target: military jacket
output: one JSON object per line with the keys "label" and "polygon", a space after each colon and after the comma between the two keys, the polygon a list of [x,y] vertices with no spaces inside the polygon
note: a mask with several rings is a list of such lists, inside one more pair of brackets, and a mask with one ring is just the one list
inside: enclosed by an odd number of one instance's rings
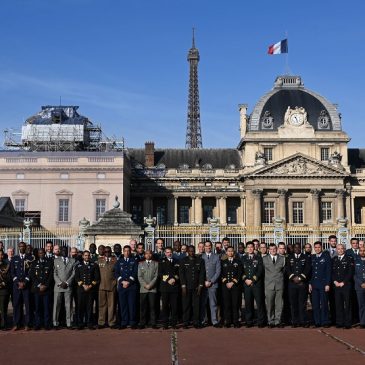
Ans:
{"label": "military jacket", "polygon": [[138,281],[138,262],[134,257],[130,257],[127,261],[122,255],[121,257],[116,263],[114,269],[114,276],[117,280],[117,284],[118,283],[122,281],[127,281],[132,285],[136,285]]}
{"label": "military jacket", "polygon": [[354,273],[355,288],[356,290],[365,291],[365,288],[362,288],[361,285],[365,283],[365,259],[363,259],[359,256],[358,256],[355,261],[355,275]]}
{"label": "military jacket", "polygon": [[228,257],[227,259],[222,261],[222,268],[221,273],[222,283],[225,283],[224,284],[233,282],[235,286],[236,285],[239,285],[242,277],[243,270],[243,266],[241,260],[236,258],[233,258],[232,263]]}
{"label": "military jacket", "polygon": [[94,289],[99,283],[100,281],[100,274],[98,265],[96,263],[89,261],[91,262],[85,263],[83,260],[82,262],[77,264],[76,266],[75,273],[75,280],[78,286],[80,287],[83,285],[92,285]]}
{"label": "military jacket", "polygon": [[32,292],[39,292],[39,285],[45,285],[48,292],[52,285],[53,275],[53,260],[47,259],[42,260],[38,259],[33,261],[29,270],[29,274],[31,281],[31,288]]}
{"label": "military jacket", "polygon": [[311,265],[312,266],[310,284],[315,288],[324,289],[325,286],[329,286],[331,283],[331,268],[332,270],[331,262],[331,258],[329,252],[325,251],[324,250],[318,258],[316,254],[312,254]]}
{"label": "military jacket", "polygon": [[205,279],[205,265],[204,260],[200,257],[195,257],[191,258],[187,256],[180,261],[179,274],[181,285],[182,287],[186,287],[188,289],[195,289],[199,287],[204,285]]}
{"label": "military jacket", "polygon": [[[161,260],[159,264],[158,279],[159,277],[159,288],[161,292],[179,292],[179,270],[180,264],[179,266],[180,261],[173,258],[171,263],[166,257]],[[172,278],[175,278],[175,283],[172,285],[167,282]]]}
{"label": "military jacket", "polygon": [[310,259],[308,255],[301,253],[297,259],[296,254],[291,254],[287,256],[286,263],[286,272],[290,281],[291,281],[296,277],[303,283],[308,281],[310,277],[311,267]]}
{"label": "military jacket", "polygon": [[10,265],[8,262],[4,261],[1,263],[0,264],[0,296],[2,295],[6,295],[9,293],[10,287],[9,289],[10,279]]}
{"label": "military jacket", "polygon": [[100,258],[99,256],[98,263],[100,274],[100,281],[99,290],[113,291],[116,287],[116,281],[114,273],[115,269],[115,265],[117,261],[115,257],[110,257],[109,260],[105,257]]}
{"label": "military jacket", "polygon": [[262,280],[264,272],[263,262],[261,257],[257,254],[253,254],[251,259],[250,259],[248,254],[243,256],[242,255],[241,260],[243,267],[243,273],[242,277],[243,281],[247,280],[248,279],[253,281],[253,285],[261,285],[263,281]]}
{"label": "military jacket", "polygon": [[34,259],[34,256],[30,255],[24,255],[24,256],[23,260],[20,255],[15,255],[17,256],[14,256],[11,262],[10,269],[12,279],[14,284],[16,284],[16,285],[20,282],[22,282],[29,283],[30,278],[29,277],[29,271],[31,264]]}
{"label": "military jacket", "polygon": [[344,255],[341,261],[338,255],[332,259],[332,282],[336,281],[339,282],[343,282],[346,284],[351,284],[353,278],[354,268],[354,264],[352,256]]}

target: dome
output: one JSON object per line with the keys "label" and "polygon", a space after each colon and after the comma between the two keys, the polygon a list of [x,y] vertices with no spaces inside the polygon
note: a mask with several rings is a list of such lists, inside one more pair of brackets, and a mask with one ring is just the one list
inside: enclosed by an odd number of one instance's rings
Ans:
{"label": "dome", "polygon": [[301,78],[298,76],[279,76],[275,81],[274,88],[268,93],[263,96],[256,105],[250,117],[248,128],[251,131],[273,131],[278,129],[284,122],[284,117],[288,108],[295,109],[296,107],[306,109],[308,123],[317,131],[342,130],[340,116],[335,105],[331,103],[320,95],[304,88]]}

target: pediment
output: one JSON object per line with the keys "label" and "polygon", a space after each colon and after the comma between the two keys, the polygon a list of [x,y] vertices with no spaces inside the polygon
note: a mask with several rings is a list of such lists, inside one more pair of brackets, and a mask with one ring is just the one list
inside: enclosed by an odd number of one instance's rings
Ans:
{"label": "pediment", "polygon": [[56,192],[56,195],[72,195],[74,194],[70,191],[66,189],[62,189],[62,190]]}
{"label": "pediment", "polygon": [[12,192],[12,196],[28,196],[29,194],[30,193],[21,189],[19,190],[15,190],[17,191]]}
{"label": "pediment", "polygon": [[109,195],[111,194],[107,191],[102,189],[99,189],[95,191],[91,194],[96,195]]}
{"label": "pediment", "polygon": [[312,158],[299,153],[296,154],[268,166],[265,166],[249,174],[248,177],[280,177],[278,178],[289,177],[313,178],[330,177],[339,177],[343,178],[349,174],[347,172]]}

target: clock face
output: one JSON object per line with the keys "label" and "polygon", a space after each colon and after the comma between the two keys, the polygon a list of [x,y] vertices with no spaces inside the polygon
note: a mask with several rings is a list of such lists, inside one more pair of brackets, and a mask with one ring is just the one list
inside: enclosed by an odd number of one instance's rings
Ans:
{"label": "clock face", "polygon": [[292,125],[298,126],[303,124],[304,120],[304,118],[303,114],[299,113],[293,113],[290,117],[290,121]]}

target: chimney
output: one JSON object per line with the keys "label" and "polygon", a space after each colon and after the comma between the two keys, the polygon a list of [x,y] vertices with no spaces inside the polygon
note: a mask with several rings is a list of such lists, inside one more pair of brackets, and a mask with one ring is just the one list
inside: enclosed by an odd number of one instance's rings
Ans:
{"label": "chimney", "polygon": [[145,142],[145,167],[149,168],[154,167],[155,163],[154,158],[154,153],[155,149],[154,146],[154,142],[150,141],[149,142]]}

